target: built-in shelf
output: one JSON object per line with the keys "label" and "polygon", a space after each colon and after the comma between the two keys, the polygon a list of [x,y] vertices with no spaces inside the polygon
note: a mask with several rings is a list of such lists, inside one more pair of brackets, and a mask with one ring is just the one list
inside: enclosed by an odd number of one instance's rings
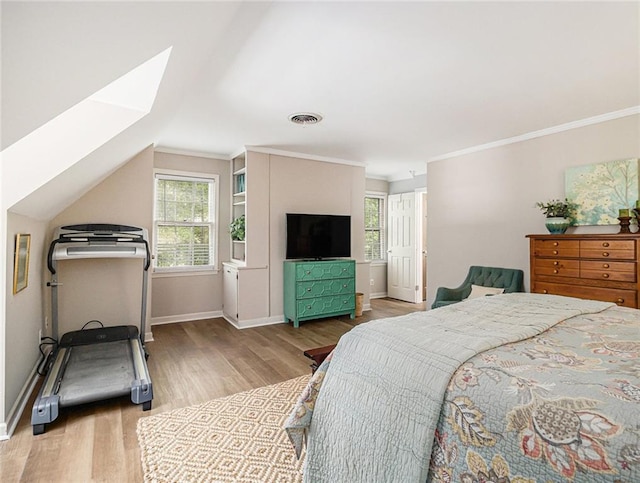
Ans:
{"label": "built-in shelf", "polygon": [[[247,197],[246,196],[246,188],[247,168],[245,156],[240,156],[232,160],[232,174],[231,178],[232,190],[232,211],[231,216],[233,220],[246,216]],[[245,265],[246,260],[246,245],[244,241],[232,240],[231,258],[239,264]]]}
{"label": "built-in shelf", "polygon": [[231,241],[235,244],[244,244],[246,243],[245,240],[233,240]]}

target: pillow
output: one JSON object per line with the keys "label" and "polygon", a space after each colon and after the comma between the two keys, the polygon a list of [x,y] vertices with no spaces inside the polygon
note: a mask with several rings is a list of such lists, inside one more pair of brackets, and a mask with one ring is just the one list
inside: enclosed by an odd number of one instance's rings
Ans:
{"label": "pillow", "polygon": [[485,286],[472,285],[472,289],[468,299],[478,298],[479,297],[493,295],[500,294],[504,293],[504,288],[484,287]]}

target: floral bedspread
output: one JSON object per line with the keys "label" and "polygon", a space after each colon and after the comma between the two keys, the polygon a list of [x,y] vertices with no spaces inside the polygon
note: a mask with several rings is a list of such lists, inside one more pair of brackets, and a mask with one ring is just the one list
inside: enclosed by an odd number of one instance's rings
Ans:
{"label": "floral bedspread", "polygon": [[429,480],[448,482],[539,482],[554,481],[607,482],[640,482],[640,311],[633,309],[614,307],[603,312],[571,318],[533,338],[493,349],[474,357],[461,366],[452,379],[447,390],[433,448]]}
{"label": "floral bedspread", "polygon": [[[428,481],[473,483],[542,482],[640,482],[640,311],[633,309],[613,307],[599,313],[575,316],[530,339],[501,346],[482,353],[466,361],[453,376],[446,391],[433,446]],[[329,356],[314,376],[287,423],[287,431],[298,450],[313,413],[316,399],[331,361]]]}

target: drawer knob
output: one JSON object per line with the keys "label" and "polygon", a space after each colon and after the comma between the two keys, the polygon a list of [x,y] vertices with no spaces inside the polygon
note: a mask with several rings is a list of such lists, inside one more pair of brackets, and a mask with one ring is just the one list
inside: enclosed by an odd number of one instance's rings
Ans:
{"label": "drawer knob", "polygon": [[343,304],[346,304],[348,301],[347,300],[343,300]]}
{"label": "drawer knob", "polygon": [[558,246],[558,242],[557,241],[553,243],[553,246]]}
{"label": "drawer knob", "polygon": [[618,303],[619,305],[624,303],[624,299],[622,298],[618,298],[616,301],[617,305]]}
{"label": "drawer knob", "polygon": [[548,294],[548,291],[545,289],[543,289],[542,292],[544,294]]}
{"label": "drawer knob", "polygon": [[608,257],[610,255],[609,252],[604,252],[601,254],[605,257]]}
{"label": "drawer knob", "polygon": [[604,273],[603,276],[603,278],[609,278],[609,274],[608,273]]}
{"label": "drawer knob", "polygon": [[609,247],[609,243],[607,242],[603,242],[602,246],[605,247]]}
{"label": "drawer knob", "polygon": [[311,288],[307,288],[306,290],[307,292],[311,292]]}
{"label": "drawer knob", "polygon": [[553,264],[554,266],[558,266],[559,264],[559,262],[558,261],[554,261]]}
{"label": "drawer knob", "polygon": [[553,271],[554,274],[557,274],[558,272],[557,268],[556,270],[555,268]]}
{"label": "drawer knob", "polygon": [[556,251],[555,249],[553,252],[554,255],[557,255],[558,253],[557,249]]}
{"label": "drawer knob", "polygon": [[347,284],[343,284],[343,288],[346,288],[347,286]]}
{"label": "drawer knob", "polygon": [[308,311],[309,310],[312,308],[309,304],[307,307]]}
{"label": "drawer knob", "polygon": [[306,274],[309,275],[310,273],[310,271],[306,271]]}
{"label": "drawer knob", "polygon": [[604,265],[603,263],[603,268],[609,268],[610,266],[610,265],[605,263]]}

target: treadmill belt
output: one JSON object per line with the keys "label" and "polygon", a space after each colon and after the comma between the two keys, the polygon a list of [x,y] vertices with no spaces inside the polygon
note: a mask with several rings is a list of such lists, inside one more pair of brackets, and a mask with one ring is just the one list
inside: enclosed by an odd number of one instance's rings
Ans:
{"label": "treadmill belt", "polygon": [[58,394],[60,398],[60,406],[71,406],[130,394],[132,383],[135,379],[134,370],[130,347],[130,341],[126,340],[117,341],[71,347],[69,360],[67,364]]}

